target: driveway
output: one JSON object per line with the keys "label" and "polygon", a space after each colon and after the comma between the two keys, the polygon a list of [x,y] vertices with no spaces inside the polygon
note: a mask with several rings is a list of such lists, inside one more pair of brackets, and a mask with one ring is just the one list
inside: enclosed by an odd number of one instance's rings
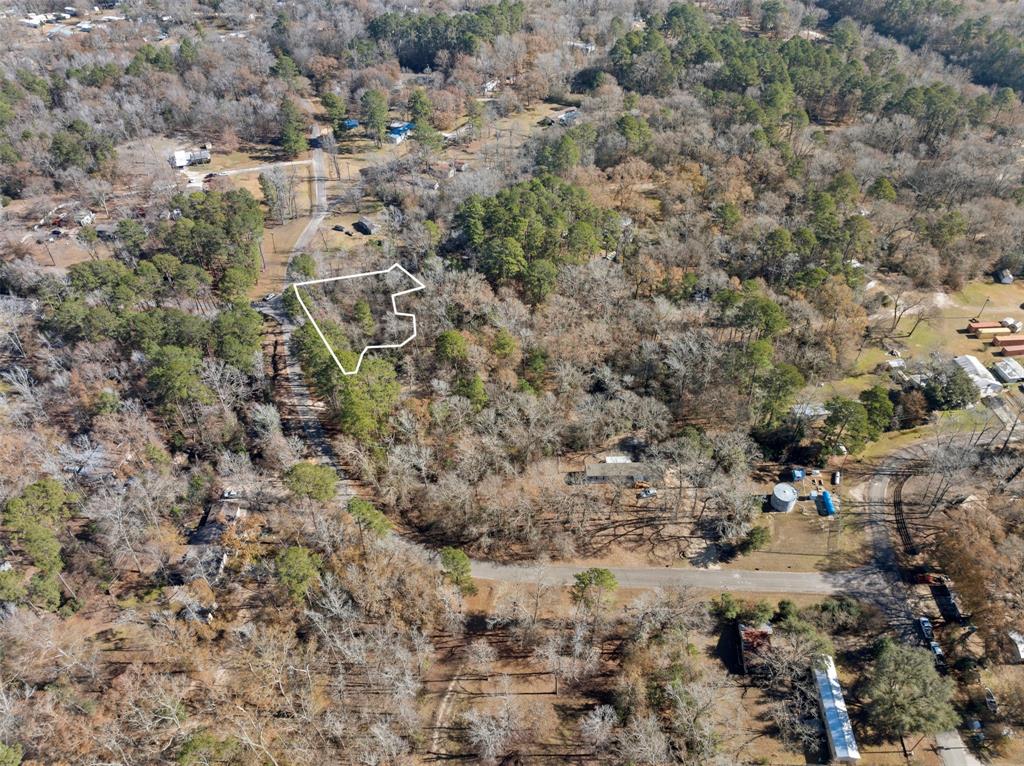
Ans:
{"label": "driveway", "polygon": [[[326,174],[324,162],[324,152],[318,146],[311,150],[311,168],[314,191],[314,198],[311,205],[310,216],[306,226],[300,234],[293,247],[293,252],[300,252],[308,248],[309,244],[318,231],[328,213],[326,186]],[[320,134],[320,125],[314,125],[311,131],[311,139],[317,139]]]}

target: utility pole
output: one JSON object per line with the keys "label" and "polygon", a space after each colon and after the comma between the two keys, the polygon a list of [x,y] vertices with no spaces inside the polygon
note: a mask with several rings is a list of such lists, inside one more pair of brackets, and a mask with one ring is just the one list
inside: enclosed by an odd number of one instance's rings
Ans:
{"label": "utility pole", "polygon": [[978,313],[977,318],[980,319],[982,315],[983,312],[987,306],[990,301],[990,297],[986,295],[985,301],[981,309]]}

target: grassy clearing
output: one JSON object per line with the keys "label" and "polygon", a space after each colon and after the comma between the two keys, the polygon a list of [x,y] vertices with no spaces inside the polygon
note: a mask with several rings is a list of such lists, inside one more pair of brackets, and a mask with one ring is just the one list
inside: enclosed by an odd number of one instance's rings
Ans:
{"label": "grassy clearing", "polygon": [[935,414],[935,421],[919,427],[902,431],[884,433],[879,440],[868,444],[864,451],[856,456],[862,460],[880,459],[892,452],[932,437],[938,432],[977,430],[988,427],[993,434],[1000,424],[993,412],[980,403],[972,409],[955,411]]}
{"label": "grassy clearing", "polygon": [[825,570],[839,564],[847,568],[864,562],[864,528],[858,517],[840,515],[832,518],[819,516],[809,501],[800,501],[796,510],[787,514],[766,512],[756,523],[771,530],[771,543],[762,550],[738,557],[723,567],[732,569],[807,572]]}

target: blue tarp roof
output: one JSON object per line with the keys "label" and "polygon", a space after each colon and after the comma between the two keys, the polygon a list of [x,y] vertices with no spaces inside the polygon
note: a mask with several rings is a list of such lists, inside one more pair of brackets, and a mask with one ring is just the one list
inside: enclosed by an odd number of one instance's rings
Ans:
{"label": "blue tarp roof", "polygon": [[825,656],[822,667],[813,670],[831,753],[834,759],[841,762],[849,763],[860,759],[860,756],[845,701],[832,657]]}
{"label": "blue tarp roof", "polygon": [[414,124],[411,122],[407,122],[400,125],[395,126],[390,128],[388,132],[393,135],[401,135],[410,131],[414,128]]}
{"label": "blue tarp roof", "polygon": [[350,119],[345,119],[342,123],[342,127],[347,130],[353,129],[359,126],[359,122],[357,120],[349,118]]}
{"label": "blue tarp roof", "polygon": [[820,494],[820,507],[824,515],[835,515],[836,509],[830,493],[829,491],[825,490]]}

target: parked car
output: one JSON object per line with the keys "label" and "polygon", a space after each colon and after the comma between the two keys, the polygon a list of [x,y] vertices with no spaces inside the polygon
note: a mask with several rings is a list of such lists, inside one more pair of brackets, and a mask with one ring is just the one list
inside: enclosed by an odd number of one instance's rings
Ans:
{"label": "parked car", "polygon": [[992,690],[986,687],[984,690],[985,700],[986,705],[990,712],[994,714],[998,713],[998,703]]}
{"label": "parked car", "polygon": [[929,642],[929,649],[933,655],[936,667],[940,669],[945,669],[946,665],[946,661],[944,653],[940,645],[935,641],[933,640]]}
{"label": "parked car", "polygon": [[930,621],[927,617],[922,616],[922,617],[917,618],[916,623],[919,630],[925,641],[934,642],[934,632],[933,627]]}
{"label": "parked car", "polygon": [[222,492],[221,499],[236,499],[241,496],[241,492],[237,490],[233,489],[226,489]]}
{"label": "parked car", "polygon": [[278,297],[278,293],[272,292],[265,295],[263,300],[268,303]]}
{"label": "parked car", "polygon": [[914,576],[914,581],[916,584],[935,585],[945,584],[946,580],[945,576],[937,573],[920,573]]}
{"label": "parked car", "polygon": [[839,486],[841,483],[842,476],[841,472],[837,470],[832,473],[831,482],[833,486]]}
{"label": "parked car", "polygon": [[346,228],[345,226],[341,224],[337,224],[332,227],[333,230],[338,232],[342,232],[342,233],[346,232]]}
{"label": "parked car", "polygon": [[657,491],[653,488],[648,487],[641,490],[637,495],[637,499],[647,499],[652,498],[657,496]]}

